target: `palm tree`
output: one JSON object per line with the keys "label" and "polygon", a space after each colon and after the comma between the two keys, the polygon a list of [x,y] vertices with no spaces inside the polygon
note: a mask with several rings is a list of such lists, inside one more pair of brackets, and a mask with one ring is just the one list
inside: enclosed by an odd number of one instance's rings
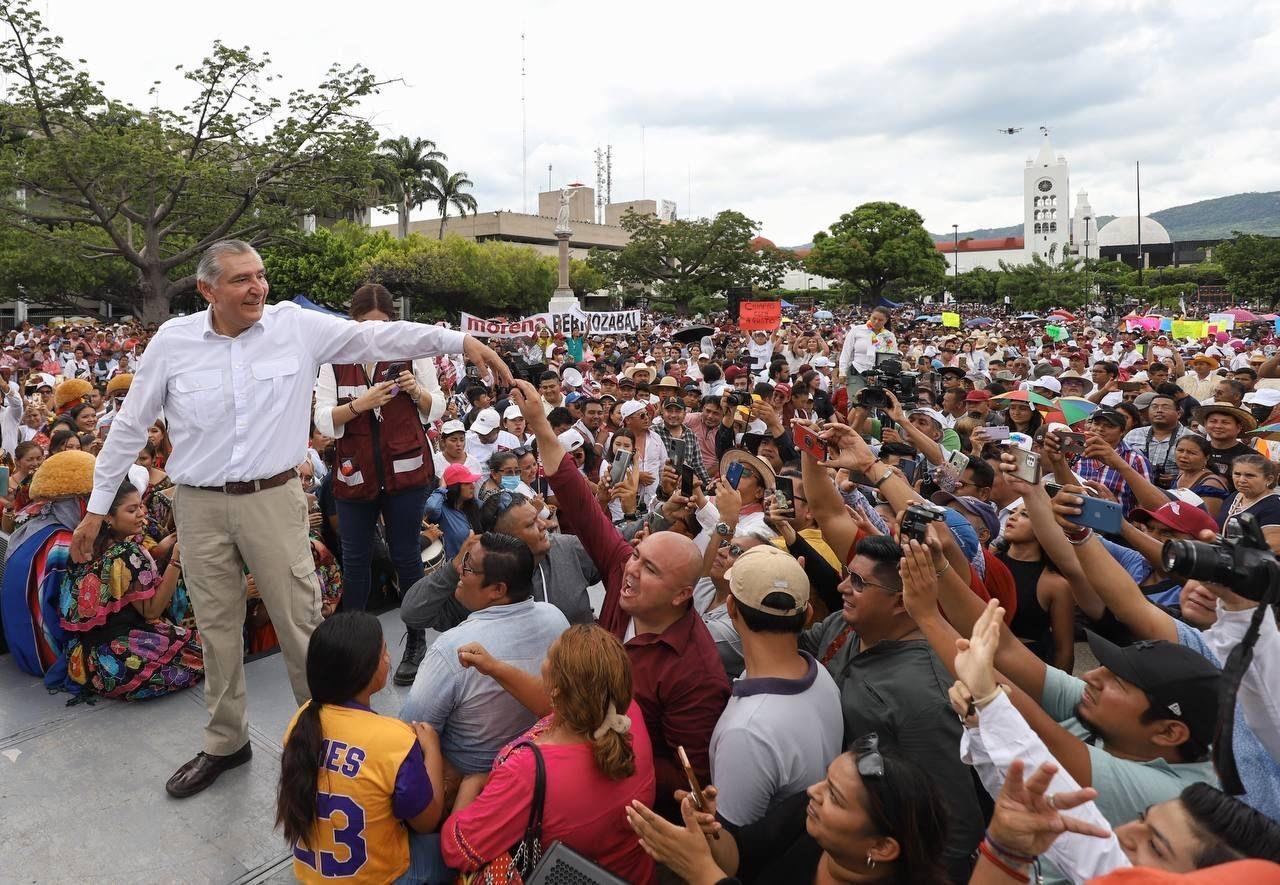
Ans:
{"label": "palm tree", "polygon": [[443,163],[448,157],[437,150],[433,140],[401,136],[381,141],[378,167],[376,174],[382,192],[395,203],[398,219],[398,235],[402,239],[408,236],[409,214],[412,209],[422,207],[431,197],[429,187],[431,180],[448,175]]}
{"label": "palm tree", "polygon": [[426,201],[435,203],[441,215],[439,239],[443,239],[449,206],[454,206],[462,217],[469,213],[475,214],[477,210],[477,202],[474,196],[464,190],[471,187],[473,183],[465,171],[450,173],[441,166],[440,174],[427,182],[427,194]]}

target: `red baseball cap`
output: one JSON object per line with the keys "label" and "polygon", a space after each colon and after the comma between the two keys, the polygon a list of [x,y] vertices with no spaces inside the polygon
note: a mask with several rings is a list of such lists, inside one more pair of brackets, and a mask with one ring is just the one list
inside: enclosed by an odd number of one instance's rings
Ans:
{"label": "red baseball cap", "polygon": [[975,389],[966,393],[965,402],[984,402],[990,400],[992,396],[990,392],[984,389]]}
{"label": "red baseball cap", "polygon": [[1205,510],[1183,501],[1170,501],[1155,510],[1135,509],[1131,516],[1155,520],[1175,531],[1195,538],[1201,531],[1208,530],[1217,532],[1219,528],[1216,522]]}

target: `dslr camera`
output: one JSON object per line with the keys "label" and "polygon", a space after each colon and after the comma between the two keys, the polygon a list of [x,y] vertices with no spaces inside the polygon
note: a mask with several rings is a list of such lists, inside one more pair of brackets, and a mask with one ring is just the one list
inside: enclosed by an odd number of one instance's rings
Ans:
{"label": "dslr camera", "polygon": [[1280,601],[1280,560],[1271,552],[1254,515],[1245,513],[1228,519],[1221,540],[1212,543],[1193,540],[1170,540],[1163,545],[1161,557],[1165,569],[1170,573],[1227,586],[1234,592],[1259,603],[1272,604]]}
{"label": "dslr camera", "polygon": [[917,396],[917,373],[903,372],[901,360],[895,354],[877,354],[875,367],[862,373],[868,385],[858,392],[856,404],[869,409],[888,409],[890,404],[886,391],[892,391],[900,403],[907,404],[914,402]]}

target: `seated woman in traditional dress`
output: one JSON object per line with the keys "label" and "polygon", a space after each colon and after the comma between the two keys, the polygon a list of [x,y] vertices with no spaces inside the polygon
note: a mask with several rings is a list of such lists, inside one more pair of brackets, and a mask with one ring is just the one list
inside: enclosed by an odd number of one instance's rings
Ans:
{"label": "seated woman in traditional dress", "polygon": [[139,540],[147,518],[138,489],[127,479],[114,497],[90,562],[71,564],[64,577],[60,601],[61,625],[68,635],[66,653],[69,684],[112,699],[141,700],[194,686],[203,676],[203,664],[198,632],[174,624],[165,617],[181,574],[180,556],[176,546],[162,575]]}

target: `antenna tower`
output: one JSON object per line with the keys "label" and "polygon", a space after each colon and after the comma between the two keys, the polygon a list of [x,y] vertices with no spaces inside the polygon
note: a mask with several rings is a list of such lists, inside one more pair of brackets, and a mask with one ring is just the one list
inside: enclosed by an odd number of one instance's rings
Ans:
{"label": "antenna tower", "polygon": [[605,192],[605,155],[601,147],[596,147],[595,152],[596,192],[596,224],[603,224],[604,220]]}
{"label": "antenna tower", "polygon": [[605,158],[605,199],[606,205],[612,202],[612,196],[611,192],[612,184],[612,145],[606,145]]}
{"label": "antenna tower", "polygon": [[522,29],[521,38],[521,105],[522,127],[522,212],[528,215],[527,176],[527,119],[526,96],[526,68],[525,35]]}

